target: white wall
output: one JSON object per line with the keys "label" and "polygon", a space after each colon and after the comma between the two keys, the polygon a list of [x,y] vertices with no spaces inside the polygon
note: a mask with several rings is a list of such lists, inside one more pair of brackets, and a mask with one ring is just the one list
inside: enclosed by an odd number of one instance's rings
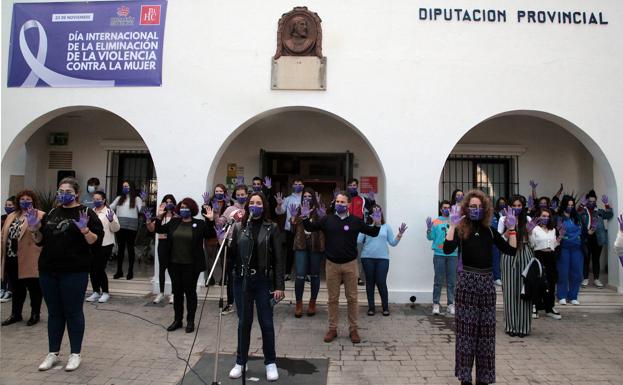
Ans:
{"label": "white wall", "polygon": [[228,146],[219,162],[215,172],[215,183],[208,183],[212,186],[216,183],[224,183],[228,163],[235,163],[239,166],[244,166],[245,180],[249,185],[252,178],[260,174],[260,163],[259,154],[261,149],[271,152],[310,152],[343,153],[349,150],[354,156],[353,176],[357,178],[364,176],[379,176],[379,189],[378,200],[383,201],[384,182],[381,168],[370,148],[355,130],[327,115],[316,112],[306,111],[286,111],[260,120],[250,126],[238,135]]}
{"label": "white wall", "polygon": [[[73,153],[73,165],[71,169],[76,171],[76,176],[81,186],[85,186],[88,179],[96,176],[100,181],[102,190],[106,187],[107,152],[110,148],[105,144],[110,141],[141,141],[140,136],[129,124],[119,117],[106,111],[94,110],[84,110],[66,114],[52,120],[44,125],[31,136],[25,144],[27,156],[26,162],[28,166],[25,173],[25,185],[36,190],[56,190],[56,183],[57,169],[48,169],[48,157],[50,151],[69,151]],[[49,146],[48,141],[48,134],[54,132],[64,132],[69,134],[69,140],[67,146]]]}
{"label": "white wall", "polygon": [[[611,22],[605,26],[508,23],[500,24],[419,21],[417,17],[420,6],[471,7],[473,3],[462,0],[445,0],[425,3],[403,0],[389,2],[312,0],[305,3],[323,19],[323,53],[327,58],[327,91],[271,91],[270,86],[270,59],[275,52],[277,21],[281,15],[301,3],[293,1],[269,2],[264,1],[224,2],[178,0],[169,2],[165,37],[162,87],[82,89],[6,89],[6,71],[1,71],[2,115],[2,171],[5,176],[25,142],[52,111],[69,106],[95,106],[112,111],[130,123],[138,131],[152,153],[159,180],[159,191],[199,197],[206,186],[213,160],[245,121],[268,110],[288,106],[307,106],[331,112],[354,125],[374,148],[385,171],[387,202],[401,202],[388,207],[387,217],[402,216],[411,226],[399,247],[393,249],[390,277],[391,299],[405,301],[413,294],[431,295],[432,281],[430,253],[421,225],[438,200],[438,179],[447,155],[467,131],[486,119],[511,110],[543,115],[567,128],[586,145],[604,176],[604,191],[611,196],[616,208],[623,199],[623,190],[617,188],[615,176],[621,178],[622,165],[620,115],[623,110],[623,79],[620,75],[623,47],[619,42],[623,32],[623,4],[615,0],[604,0],[598,3],[575,0],[548,0],[547,9],[601,10]],[[477,8],[508,9],[510,14],[518,8],[544,8],[540,1],[482,0]],[[12,1],[2,1],[2,63],[7,63]],[[610,282],[618,282],[622,273],[620,269],[609,276]],[[9,188],[2,178],[2,194]],[[184,143],[175,143],[176,138],[185,138]]]}

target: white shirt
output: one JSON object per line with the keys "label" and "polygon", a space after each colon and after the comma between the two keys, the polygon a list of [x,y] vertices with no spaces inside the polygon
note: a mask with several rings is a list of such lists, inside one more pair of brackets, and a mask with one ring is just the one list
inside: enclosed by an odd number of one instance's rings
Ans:
{"label": "white shirt", "polygon": [[107,213],[112,210],[108,208],[104,208],[99,211],[95,211],[103,226],[104,234],[102,245],[103,246],[114,244],[115,240],[114,233],[120,229],[120,224],[117,216],[113,213],[113,220],[114,221],[110,222],[107,217]]}
{"label": "white shirt", "polygon": [[614,244],[615,249],[617,249],[620,256],[623,255],[623,232],[620,230],[619,230],[615,241]]}
{"label": "white shirt", "polygon": [[558,242],[556,238],[556,231],[554,230],[544,229],[540,226],[536,226],[530,235],[530,244],[534,251],[550,249],[553,250],[558,246]]}

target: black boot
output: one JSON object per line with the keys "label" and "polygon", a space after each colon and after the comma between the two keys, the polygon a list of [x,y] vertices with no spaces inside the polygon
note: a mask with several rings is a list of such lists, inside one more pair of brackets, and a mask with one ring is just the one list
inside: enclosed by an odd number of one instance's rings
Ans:
{"label": "black boot", "polygon": [[170,332],[180,328],[183,326],[181,320],[176,320],[166,329]]}
{"label": "black boot", "polygon": [[195,324],[194,326],[194,321],[187,321],[187,324],[185,330],[186,333],[192,333],[194,330]]}
{"label": "black boot", "polygon": [[31,316],[29,320],[27,321],[26,326],[32,326],[36,324],[40,321],[40,314],[31,314]]}
{"label": "black boot", "polygon": [[1,323],[1,326],[6,326],[10,325],[14,323],[21,322],[23,319],[21,315],[16,315],[12,314],[5,320]]}
{"label": "black boot", "polygon": [[472,382],[470,381],[461,381],[461,385],[472,385]]}
{"label": "black boot", "polygon": [[126,280],[132,280],[133,278],[133,272],[131,269],[128,273],[126,278],[128,279]]}
{"label": "black boot", "polygon": [[119,270],[114,274],[113,278],[116,279],[118,279],[124,276],[123,272],[120,270]]}

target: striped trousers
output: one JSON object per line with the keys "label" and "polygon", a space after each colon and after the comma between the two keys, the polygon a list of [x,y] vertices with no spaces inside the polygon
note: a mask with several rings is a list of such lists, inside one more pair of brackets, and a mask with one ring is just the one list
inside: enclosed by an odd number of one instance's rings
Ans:
{"label": "striped trousers", "polygon": [[531,328],[531,323],[532,303],[521,299],[520,295],[523,281],[522,280],[521,274],[534,255],[532,249],[526,244],[522,248],[518,248],[516,256],[511,256],[503,254],[501,258],[501,267],[503,287],[504,316],[505,322],[505,331],[508,333],[521,333],[525,335],[530,334]]}
{"label": "striped trousers", "polygon": [[455,350],[455,376],[461,381],[472,382],[472,369],[475,360],[476,374],[476,381],[491,384],[495,382],[495,348],[496,326],[496,294],[492,273],[477,273],[464,270],[458,273],[458,278],[455,296],[456,311],[455,322],[456,337]]}

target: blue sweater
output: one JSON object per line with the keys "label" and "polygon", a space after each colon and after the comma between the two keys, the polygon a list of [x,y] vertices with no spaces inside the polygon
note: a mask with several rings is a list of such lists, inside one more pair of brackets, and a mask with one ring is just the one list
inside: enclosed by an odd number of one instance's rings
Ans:
{"label": "blue sweater", "polygon": [[458,254],[458,248],[454,250],[451,254],[444,254],[443,247],[449,225],[449,219],[441,216],[433,220],[433,226],[431,230],[427,232],[427,239],[432,241],[432,250],[434,250],[434,255],[439,256],[452,257],[456,257]]}
{"label": "blue sweater", "polygon": [[577,224],[570,218],[564,218],[564,224],[566,228],[566,232],[564,237],[561,243],[561,247],[566,248],[571,248],[580,247],[582,243],[582,232],[581,223]]}
{"label": "blue sweater", "polygon": [[395,237],[391,228],[388,225],[384,224],[380,227],[379,233],[377,237],[373,237],[360,233],[356,242],[364,244],[361,253],[361,258],[370,258],[389,259],[389,250],[387,244],[395,247],[399,241]]}

